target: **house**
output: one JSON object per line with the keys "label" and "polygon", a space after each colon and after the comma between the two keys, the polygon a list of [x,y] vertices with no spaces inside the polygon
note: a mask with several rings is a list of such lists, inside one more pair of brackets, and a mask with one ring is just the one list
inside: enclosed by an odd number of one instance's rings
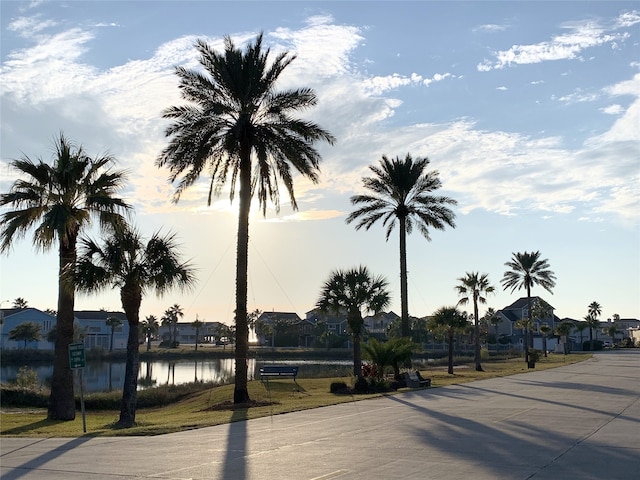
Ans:
{"label": "house", "polygon": [[[178,322],[173,326],[165,325],[160,327],[158,331],[158,336],[161,340],[166,341],[173,339],[179,342],[179,344],[196,344],[196,329],[191,322]],[[198,338],[198,343],[210,343],[216,341],[220,336],[221,329],[220,328],[223,324],[219,322],[203,322],[202,326],[197,330]]]}
{"label": "house", "polygon": [[255,331],[258,345],[283,346],[311,346],[315,338],[315,323],[307,319],[303,320],[294,312],[264,312],[257,318]]}
{"label": "house", "polygon": [[[508,338],[510,344],[519,349],[524,349],[524,329],[518,326],[518,321],[529,317],[527,297],[522,297],[510,305],[496,312],[496,316],[501,319],[497,326],[498,338]],[[546,318],[535,319],[532,326],[533,334],[533,345],[535,349],[543,350],[543,336],[539,329],[543,325],[548,325],[553,330],[563,321],[553,313],[554,309],[550,304],[551,312]],[[554,350],[559,340],[548,335],[547,340],[547,350]],[[537,301],[544,300],[540,297],[534,296],[530,298],[533,306]],[[495,331],[494,326],[491,331]]]}
{"label": "house", "polygon": [[364,317],[364,326],[369,335],[379,339],[386,339],[389,325],[400,318],[399,316],[392,311],[387,312],[381,312],[377,314]]}
{"label": "house", "polygon": [[56,317],[35,308],[12,308],[10,309],[0,309],[0,317],[2,320],[0,327],[0,348],[9,350],[25,348],[24,341],[19,341],[9,340],[9,335],[12,330],[19,325],[24,323],[31,322],[41,326],[40,340],[28,342],[26,345],[26,349],[45,350],[53,350],[54,344],[46,339],[56,324]]}
{"label": "house", "polygon": [[[74,328],[83,341],[87,350],[95,348],[109,350],[111,339],[111,327],[106,324],[106,318],[115,317],[122,321],[122,325],[115,328],[113,338],[113,349],[126,349],[129,326],[125,315],[121,312],[111,312],[101,310],[97,311],[74,311]],[[21,323],[32,322],[41,325],[41,340],[27,343],[27,348],[42,350],[54,350],[54,342],[48,339],[56,325],[56,317],[35,308],[25,308],[23,309],[0,309],[0,315],[2,319],[0,342],[0,348],[16,349],[25,347],[23,342],[16,342],[8,339],[10,331]]]}

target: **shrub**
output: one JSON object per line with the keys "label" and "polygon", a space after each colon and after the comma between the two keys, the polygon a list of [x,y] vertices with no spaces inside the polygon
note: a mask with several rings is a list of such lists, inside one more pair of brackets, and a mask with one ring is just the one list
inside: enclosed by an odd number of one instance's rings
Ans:
{"label": "shrub", "polygon": [[[595,351],[602,350],[604,345],[604,342],[600,340],[594,340],[593,342],[594,346],[593,350]],[[588,340],[583,343],[583,351],[590,351],[591,349],[591,342]]]}
{"label": "shrub", "polygon": [[36,389],[38,386],[38,376],[36,371],[26,366],[22,366],[19,370],[16,377],[16,383],[18,387],[25,389]]}
{"label": "shrub", "polygon": [[330,393],[340,393],[344,392],[348,390],[346,383],[342,382],[332,382],[330,385]]}
{"label": "shrub", "polygon": [[354,391],[358,393],[364,393],[368,392],[369,388],[369,384],[367,380],[365,378],[361,377],[356,380],[354,387]]}

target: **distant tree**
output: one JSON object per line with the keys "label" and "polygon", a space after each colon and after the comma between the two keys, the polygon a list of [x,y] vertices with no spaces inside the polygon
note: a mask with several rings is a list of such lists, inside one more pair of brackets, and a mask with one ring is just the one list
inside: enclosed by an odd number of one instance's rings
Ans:
{"label": "distant tree", "polygon": [[571,322],[563,322],[556,326],[555,331],[556,335],[562,337],[564,353],[565,355],[569,353],[567,345],[570,343],[569,336],[575,325]]}
{"label": "distant tree", "polygon": [[485,318],[488,323],[489,324],[494,327],[496,344],[498,343],[498,325],[502,322],[502,318],[498,316],[493,308],[488,308],[484,318]]}
{"label": "distant tree", "polygon": [[[527,316],[532,317],[532,307],[531,288],[535,285],[540,285],[552,294],[552,289],[555,285],[555,275],[549,268],[549,264],[547,259],[540,259],[540,252],[525,252],[512,253],[512,259],[504,264],[511,269],[505,272],[501,282],[505,290],[510,288],[512,293],[517,289],[525,288],[527,295]],[[524,333],[525,341],[525,362],[529,362],[528,353],[530,348],[533,348],[533,338],[529,322],[529,327],[525,329]]]}
{"label": "distant tree", "polygon": [[178,304],[174,304],[170,309],[172,321],[173,331],[173,340],[177,342],[177,325],[180,319],[184,317],[184,313],[182,307]]}
{"label": "distant tree", "polygon": [[346,223],[356,222],[356,231],[363,227],[367,230],[380,220],[386,228],[386,239],[388,240],[397,223],[399,234],[401,299],[401,332],[403,337],[410,337],[410,323],[408,309],[408,283],[406,241],[406,236],[412,232],[414,225],[426,239],[430,240],[429,229],[443,230],[447,225],[454,228],[455,213],[448,207],[458,203],[449,197],[433,194],[442,187],[438,171],[427,171],[430,162],[428,158],[415,158],[408,153],[404,159],[397,157],[391,160],[383,155],[379,165],[369,167],[375,176],[362,178],[363,186],[371,193],[351,196],[351,203],[359,208],[347,216]]}
{"label": "distant tree", "polygon": [[[84,329],[78,325],[74,323],[72,341],[76,343],[83,341],[86,333]],[[56,339],[57,329],[57,325],[54,325],[47,333],[45,338],[47,342],[51,343],[55,343]]]}
{"label": "distant tree", "polygon": [[612,323],[605,328],[605,333],[610,337],[612,342],[612,346],[615,345],[616,339],[615,340],[616,335],[619,331],[618,327],[616,324]]}
{"label": "distant tree", "polygon": [[463,331],[468,325],[467,315],[460,311],[455,307],[440,307],[429,320],[430,329],[435,332],[439,331],[445,333],[448,339],[448,374],[454,374],[453,363],[454,337],[457,332]]}
{"label": "distant tree", "polygon": [[466,305],[471,298],[473,305],[474,333],[474,362],[476,371],[483,371],[481,364],[481,353],[480,336],[479,319],[478,304],[486,304],[486,295],[494,292],[494,287],[490,284],[487,273],[481,274],[477,272],[467,272],[464,277],[458,278],[459,284],[455,288],[461,298],[457,305]]}
{"label": "distant tree", "polygon": [[115,330],[116,328],[121,326],[123,322],[120,318],[112,316],[109,316],[105,321],[106,326],[110,327],[110,347],[109,352],[113,351],[113,341]]}
{"label": "distant tree", "polygon": [[332,272],[322,288],[316,307],[323,312],[330,312],[337,315],[343,312],[347,312],[347,319],[353,343],[354,376],[358,379],[362,378],[362,370],[361,347],[360,343],[364,324],[362,311],[366,310],[377,313],[383,310],[390,302],[390,297],[387,289],[388,283],[382,276],[374,277],[364,265],[347,270],[336,270]]}
{"label": "distant tree", "polygon": [[143,329],[142,331],[145,337],[146,341],[146,350],[150,351],[151,347],[151,343],[152,337],[158,333],[159,329],[159,323],[156,317],[152,315],[148,315],[142,323]]}
{"label": "distant tree", "polygon": [[39,341],[41,337],[41,326],[34,322],[26,322],[16,326],[16,327],[9,332],[9,340],[20,341],[24,341],[24,349],[26,349],[28,342]]}
{"label": "distant tree", "polygon": [[123,225],[100,244],[88,238],[82,239],[82,250],[77,262],[75,278],[79,290],[89,293],[96,293],[107,288],[119,288],[122,307],[128,320],[127,356],[120,415],[117,425],[128,428],[135,424],[137,396],[137,385],[139,369],[139,313],[143,297],[150,289],[160,296],[174,288],[189,288],[195,283],[194,268],[187,262],[181,261],[175,235],[155,233],[145,242],[140,233],[132,227]]}
{"label": "distant tree", "polygon": [[74,420],[76,411],[73,384],[73,376],[68,357],[68,346],[73,341],[75,293],[73,273],[76,257],[76,243],[81,232],[89,226],[92,220],[96,220],[101,228],[108,229],[122,222],[122,215],[131,207],[117,196],[125,181],[125,172],[112,169],[114,158],[108,155],[90,158],[81,146],[76,146],[61,133],[55,143],[53,164],[33,160],[26,156],[9,164],[17,172],[16,179],[9,191],[0,195],[0,206],[8,207],[0,217],[0,251],[6,252],[16,238],[22,238],[33,229],[33,246],[44,251],[57,247],[59,264],[58,272],[57,333],[54,349],[53,370],[48,407],[48,420]]}
{"label": "distant tree", "polygon": [[28,308],[28,301],[21,297],[17,297],[13,302],[13,308],[18,309],[24,309]]}
{"label": "distant tree", "polygon": [[595,336],[597,341],[597,332],[599,328],[599,318],[602,312],[602,307],[598,302],[594,301],[588,305],[588,316],[591,317],[591,322],[587,321],[590,326],[590,350],[593,351],[594,347],[593,330],[595,330],[596,334]]}
{"label": "distant tree", "polygon": [[195,343],[195,351],[198,351],[199,335],[200,329],[204,326],[204,322],[200,320],[199,320],[196,315],[196,320],[192,322],[191,321],[191,325],[195,330],[196,334]]}
{"label": "distant tree", "polygon": [[600,323],[599,319],[591,313],[589,313],[583,318],[589,329],[590,352],[594,350],[595,343],[594,342],[594,330],[596,333],[596,340],[597,338],[597,330],[599,329]]}
{"label": "distant tree", "polygon": [[544,324],[539,327],[539,331],[542,333],[543,337],[543,346],[544,356],[546,359],[547,355],[547,338],[549,334],[553,331],[551,327],[546,324]]}
{"label": "distant tree", "polygon": [[579,333],[580,339],[580,345],[581,351],[583,348],[583,332],[588,328],[590,328],[588,323],[585,321],[578,321],[574,326],[575,331]]}

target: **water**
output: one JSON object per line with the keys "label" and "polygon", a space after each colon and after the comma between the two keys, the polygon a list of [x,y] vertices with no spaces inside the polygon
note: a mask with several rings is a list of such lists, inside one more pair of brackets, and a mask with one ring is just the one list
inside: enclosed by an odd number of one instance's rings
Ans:
{"label": "water", "polygon": [[[174,361],[163,360],[141,361],[139,370],[138,385],[138,390],[163,385],[177,385],[197,381],[221,383],[232,383],[235,371],[235,360],[231,358],[223,359],[178,360]],[[121,390],[124,382],[125,370],[125,362],[92,362],[88,361],[82,373],[85,392],[95,392]],[[348,375],[352,362],[345,360],[326,361],[314,360],[300,360],[267,362],[248,359],[248,378],[251,380],[259,378],[259,369],[264,363],[294,364],[300,366],[299,376],[303,377],[332,376]],[[0,369],[0,381],[4,383],[15,381],[20,366],[10,366],[2,365]],[[40,385],[49,385],[52,374],[53,365],[44,365],[31,368],[37,372]]]}

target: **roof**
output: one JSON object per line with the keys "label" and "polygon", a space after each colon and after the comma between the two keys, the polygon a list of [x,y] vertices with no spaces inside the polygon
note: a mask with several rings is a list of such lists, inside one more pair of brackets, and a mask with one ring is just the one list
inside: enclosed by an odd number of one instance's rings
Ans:
{"label": "roof", "polygon": [[291,312],[277,312],[273,311],[271,312],[263,312],[258,319],[259,320],[265,322],[265,321],[270,322],[277,320],[282,320],[290,322],[298,322],[301,320],[297,313]]}
{"label": "roof", "polygon": [[[510,305],[502,309],[502,311],[507,310],[515,310],[520,309],[527,308],[528,304],[528,300],[527,297],[521,297]],[[545,301],[541,297],[537,296],[532,296],[531,298],[532,302],[539,300]],[[556,309],[552,306],[548,305],[554,310]]]}
{"label": "roof", "polygon": [[82,320],[105,320],[109,317],[115,317],[124,321],[128,320],[126,316],[123,312],[111,312],[103,310],[84,310],[82,311],[75,311],[74,314],[75,318]]}

